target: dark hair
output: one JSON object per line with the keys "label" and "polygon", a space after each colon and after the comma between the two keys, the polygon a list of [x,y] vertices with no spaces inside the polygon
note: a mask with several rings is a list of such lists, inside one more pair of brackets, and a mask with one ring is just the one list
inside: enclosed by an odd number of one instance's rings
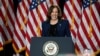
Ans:
{"label": "dark hair", "polygon": [[50,16],[54,8],[57,8],[58,10],[58,20],[61,20],[62,13],[60,8],[58,7],[60,6],[53,5],[49,7],[51,8],[48,9],[47,17],[47,21],[50,22],[51,18],[51,16]]}

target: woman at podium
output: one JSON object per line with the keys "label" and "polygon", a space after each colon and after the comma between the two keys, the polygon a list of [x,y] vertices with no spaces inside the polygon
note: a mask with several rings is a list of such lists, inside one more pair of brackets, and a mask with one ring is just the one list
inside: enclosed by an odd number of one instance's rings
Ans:
{"label": "woman at podium", "polygon": [[71,37],[70,29],[69,28],[69,24],[68,20],[66,20],[62,19],[62,15],[61,10],[58,6],[54,5],[52,5],[48,10],[47,16],[47,20],[43,22],[42,23],[42,36],[47,37],[53,37],[51,36],[56,37]]}

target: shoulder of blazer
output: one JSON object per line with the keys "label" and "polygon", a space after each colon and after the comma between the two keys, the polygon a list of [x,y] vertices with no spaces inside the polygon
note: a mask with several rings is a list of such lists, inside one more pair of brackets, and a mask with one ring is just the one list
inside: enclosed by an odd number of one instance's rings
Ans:
{"label": "shoulder of blazer", "polygon": [[59,23],[64,24],[69,24],[68,20],[60,20]]}
{"label": "shoulder of blazer", "polygon": [[43,21],[42,24],[42,25],[47,24],[47,21]]}
{"label": "shoulder of blazer", "polygon": [[42,23],[42,27],[46,27],[50,25],[49,22],[45,21],[43,22]]}

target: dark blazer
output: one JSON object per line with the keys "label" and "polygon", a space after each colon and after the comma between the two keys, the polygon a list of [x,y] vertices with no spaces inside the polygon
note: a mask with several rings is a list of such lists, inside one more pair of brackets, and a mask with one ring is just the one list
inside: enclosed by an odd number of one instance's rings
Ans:
{"label": "dark blazer", "polygon": [[[69,28],[69,24],[68,20],[60,20],[57,25],[57,31],[58,31],[56,35],[58,37],[71,37],[70,29]],[[50,27],[50,23],[46,21],[45,20],[42,24],[42,36],[46,37],[50,37],[48,32],[49,32]]]}

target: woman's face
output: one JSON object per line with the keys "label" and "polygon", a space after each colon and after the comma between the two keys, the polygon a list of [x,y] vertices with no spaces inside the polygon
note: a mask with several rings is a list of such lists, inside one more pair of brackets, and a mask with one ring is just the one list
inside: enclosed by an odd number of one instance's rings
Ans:
{"label": "woman's face", "polygon": [[53,8],[53,9],[51,13],[51,19],[54,19],[52,20],[57,19],[58,19],[58,9],[57,8]]}

